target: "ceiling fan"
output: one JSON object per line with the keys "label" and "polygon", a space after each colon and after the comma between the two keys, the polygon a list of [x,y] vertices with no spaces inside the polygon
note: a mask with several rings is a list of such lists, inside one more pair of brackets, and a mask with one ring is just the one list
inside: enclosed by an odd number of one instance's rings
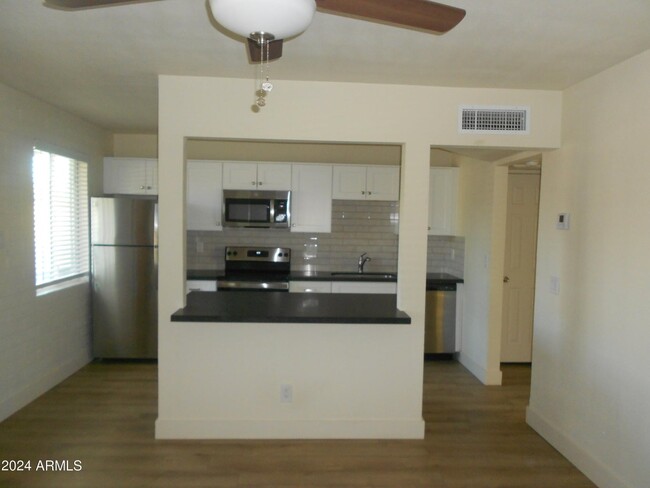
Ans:
{"label": "ceiling fan", "polygon": [[[373,21],[440,34],[447,32],[456,26],[465,16],[466,10],[426,0],[208,0],[215,19],[225,28],[248,39],[248,47],[251,61],[256,62],[273,60],[281,57],[283,40],[303,32],[310,24],[316,8],[330,13],[347,15],[364,20]],[[149,2],[154,0],[43,0],[46,5],[59,9],[72,10],[114,5]]]}
{"label": "ceiling fan", "polygon": [[[257,111],[266,104],[266,97],[274,87],[269,78],[269,62],[282,56],[283,40],[301,34],[311,23],[316,8],[332,13],[436,33],[445,33],[457,25],[465,16],[465,10],[425,0],[209,0],[210,7],[215,20],[229,31],[247,38],[249,54],[252,62],[260,62],[260,84],[255,93],[256,99],[252,109]],[[147,2],[156,0],[43,0],[50,7],[71,10],[125,4]]]}

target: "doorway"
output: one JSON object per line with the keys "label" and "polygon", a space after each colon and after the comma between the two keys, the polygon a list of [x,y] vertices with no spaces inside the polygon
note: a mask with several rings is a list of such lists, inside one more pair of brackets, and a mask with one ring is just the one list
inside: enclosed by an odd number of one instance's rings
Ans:
{"label": "doorway", "polygon": [[539,194],[541,175],[541,166],[539,162],[528,162],[523,165],[514,165],[509,168],[504,269],[503,302],[501,345],[501,363],[530,363],[532,359],[532,349],[535,283],[535,275],[539,205]]}

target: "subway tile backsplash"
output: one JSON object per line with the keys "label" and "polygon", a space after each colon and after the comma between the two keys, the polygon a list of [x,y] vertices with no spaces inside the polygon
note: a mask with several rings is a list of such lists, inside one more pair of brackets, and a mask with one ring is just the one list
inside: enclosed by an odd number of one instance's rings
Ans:
{"label": "subway tile backsplash", "polygon": [[[395,272],[397,268],[399,202],[334,200],[332,211],[332,233],[294,233],[284,230],[227,228],[219,232],[188,231],[187,246],[187,268],[192,269],[223,269],[224,250],[226,246],[243,245],[288,247],[292,249],[292,269],[316,271],[355,271],[359,255],[365,251],[373,259],[366,264],[366,271],[380,271]],[[464,256],[464,239],[457,237],[441,237],[429,236],[427,272],[446,272],[462,277]]]}

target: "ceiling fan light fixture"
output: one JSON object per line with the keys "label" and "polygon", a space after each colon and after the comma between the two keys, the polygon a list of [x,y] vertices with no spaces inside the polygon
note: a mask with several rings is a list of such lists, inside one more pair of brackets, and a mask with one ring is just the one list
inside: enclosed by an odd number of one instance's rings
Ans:
{"label": "ceiling fan light fixture", "polygon": [[209,0],[210,7],[215,20],[225,28],[244,37],[249,37],[256,33],[270,34],[276,39],[282,39],[294,36],[304,31],[311,23],[316,7],[315,0]]}

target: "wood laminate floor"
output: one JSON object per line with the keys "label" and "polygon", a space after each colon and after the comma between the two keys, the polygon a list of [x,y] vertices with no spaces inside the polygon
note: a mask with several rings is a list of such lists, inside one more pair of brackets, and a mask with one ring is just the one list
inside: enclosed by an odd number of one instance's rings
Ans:
{"label": "wood laminate floor", "polygon": [[[526,424],[524,419],[530,384],[530,367],[514,365],[504,366],[504,386],[484,387],[457,362],[425,362],[424,398],[425,440],[410,441],[155,441],[154,422],[157,415],[157,369],[155,364],[131,363],[92,363],[0,424],[0,460],[31,460],[30,472],[0,472],[0,487],[66,487],[326,487],[529,488],[586,488],[595,486]],[[57,472],[35,470],[39,460],[69,461],[72,470],[76,459],[81,461],[81,471]]]}

